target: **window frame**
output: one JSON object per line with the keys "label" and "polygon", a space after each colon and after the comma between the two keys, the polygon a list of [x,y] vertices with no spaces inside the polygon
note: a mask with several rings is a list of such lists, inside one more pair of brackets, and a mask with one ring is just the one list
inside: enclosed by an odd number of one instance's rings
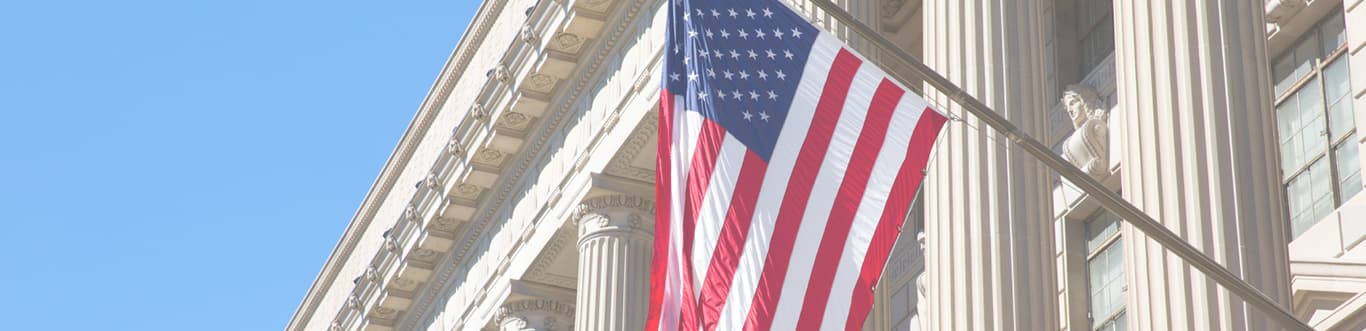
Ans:
{"label": "window frame", "polygon": [[[1086,218],[1082,225],[1084,235],[1083,242],[1089,241],[1089,227],[1095,222],[1100,221],[1102,217],[1108,216],[1117,218],[1113,220],[1118,228],[1114,233],[1110,234],[1093,249],[1087,248],[1084,244],[1081,248],[1088,249],[1083,260],[1084,271],[1089,274],[1091,270],[1092,261],[1110,249],[1123,249],[1123,247],[1116,247],[1122,241],[1124,221],[1113,215],[1109,215],[1108,211],[1102,208]],[[1112,327],[1122,317],[1127,315],[1127,304],[1100,319],[1094,314],[1091,294],[1094,289],[1089,279],[1085,283],[1085,290],[1087,301],[1087,307],[1086,315],[1089,325],[1086,326],[1087,330],[1102,330],[1108,326]],[[1129,283],[1125,278],[1123,287],[1126,300],[1128,295],[1127,288]],[[1122,251],[1120,256],[1127,260]]]}
{"label": "window frame", "polygon": [[[1338,137],[1332,137],[1332,126],[1331,101],[1327,93],[1326,69],[1338,61],[1346,61],[1347,43],[1343,43],[1327,54],[1316,54],[1312,60],[1309,71],[1297,78],[1274,98],[1271,111],[1277,112],[1279,108],[1309,85],[1316,84],[1318,89],[1316,96],[1322,103],[1317,111],[1324,118],[1322,127],[1318,128],[1324,144],[1322,152],[1308,158],[1294,169],[1287,172],[1281,165],[1281,188],[1289,204],[1292,183],[1303,176],[1312,176],[1311,169],[1320,162],[1326,162],[1329,174],[1329,192],[1334,208],[1339,207],[1344,203],[1341,184],[1343,174],[1339,173],[1337,151],[1360,132],[1353,122],[1351,128]],[[1334,11],[1324,16],[1276,57],[1271,62],[1273,74],[1277,63],[1288,57],[1293,57],[1296,49],[1306,42],[1313,42],[1316,50],[1322,53],[1325,41],[1322,35],[1323,29],[1327,23],[1337,20],[1345,23],[1342,11]],[[1293,240],[1295,211],[1287,209],[1288,226]],[[1280,140],[1285,133],[1277,132],[1277,149],[1280,153]],[[1275,81],[1271,87],[1275,93]]]}

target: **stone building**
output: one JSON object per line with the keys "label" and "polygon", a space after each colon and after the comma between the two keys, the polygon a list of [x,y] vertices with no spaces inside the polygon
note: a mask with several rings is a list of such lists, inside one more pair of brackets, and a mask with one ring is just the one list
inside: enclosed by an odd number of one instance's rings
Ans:
{"label": "stone building", "polygon": [[[1122,0],[843,0],[848,10],[1078,165],[1315,327],[1330,330],[1366,330],[1366,195],[1361,195],[1362,136],[1355,128],[1366,126],[1366,72],[1366,0]],[[663,0],[486,0],[286,329],[290,330],[635,330],[643,324],[650,260],[657,100],[665,14]],[[932,90],[925,96],[961,119],[947,124],[921,195],[884,274],[866,330],[1058,330],[1274,329],[1263,317],[1099,206]],[[800,0],[790,6],[841,37],[882,67],[920,85],[905,67]]]}

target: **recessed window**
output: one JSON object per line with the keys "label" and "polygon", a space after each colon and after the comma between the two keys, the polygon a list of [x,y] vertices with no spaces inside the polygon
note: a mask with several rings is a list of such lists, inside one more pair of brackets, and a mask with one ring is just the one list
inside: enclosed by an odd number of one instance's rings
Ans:
{"label": "recessed window", "polygon": [[1080,53],[1080,75],[1085,76],[1110,55],[1114,49],[1114,27],[1112,11],[1112,0],[1077,0],[1078,25]]}
{"label": "recessed window", "polygon": [[1087,268],[1090,310],[1088,314],[1092,330],[1103,330],[1107,331],[1127,329],[1126,312],[1126,300],[1127,284],[1124,274],[1124,260],[1122,239],[1119,232],[1120,222],[1118,217],[1104,210],[1086,221],[1086,247],[1088,251],[1086,264]]}
{"label": "recessed window", "polygon": [[1346,45],[1343,16],[1340,12],[1326,17],[1291,47],[1276,59],[1272,69],[1275,80],[1274,90],[1277,95],[1276,110],[1281,158],[1281,166],[1293,236],[1299,236],[1361,190],[1362,186],[1356,128],[1350,92],[1350,80],[1348,76],[1348,59],[1344,56]]}

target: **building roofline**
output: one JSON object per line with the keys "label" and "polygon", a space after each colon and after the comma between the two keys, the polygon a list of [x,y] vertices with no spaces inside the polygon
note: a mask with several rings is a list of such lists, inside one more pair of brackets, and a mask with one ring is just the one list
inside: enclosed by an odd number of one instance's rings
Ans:
{"label": "building roofline", "polygon": [[384,199],[389,193],[413,154],[454,87],[488,34],[490,29],[509,0],[489,0],[482,3],[458,44],[451,54],[395,149],[386,162],[380,174],[372,185],[363,201],[287,325],[285,330],[301,330],[312,317],[326,292],[335,281],[346,259],[356,247],[361,236],[369,226]]}

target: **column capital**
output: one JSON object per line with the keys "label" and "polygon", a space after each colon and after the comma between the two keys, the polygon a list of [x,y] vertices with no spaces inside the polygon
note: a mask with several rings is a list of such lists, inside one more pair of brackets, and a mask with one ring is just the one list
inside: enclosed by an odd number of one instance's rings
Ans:
{"label": "column capital", "polygon": [[610,195],[587,199],[580,204],[570,220],[579,232],[580,241],[603,235],[614,233],[647,236],[653,232],[653,218],[655,209],[653,200],[636,196],[624,195]]}
{"label": "column capital", "polygon": [[574,322],[574,305],[562,303],[555,300],[539,299],[506,303],[495,312],[494,320],[500,330],[505,331],[540,330],[548,331],[553,330],[572,330]]}

